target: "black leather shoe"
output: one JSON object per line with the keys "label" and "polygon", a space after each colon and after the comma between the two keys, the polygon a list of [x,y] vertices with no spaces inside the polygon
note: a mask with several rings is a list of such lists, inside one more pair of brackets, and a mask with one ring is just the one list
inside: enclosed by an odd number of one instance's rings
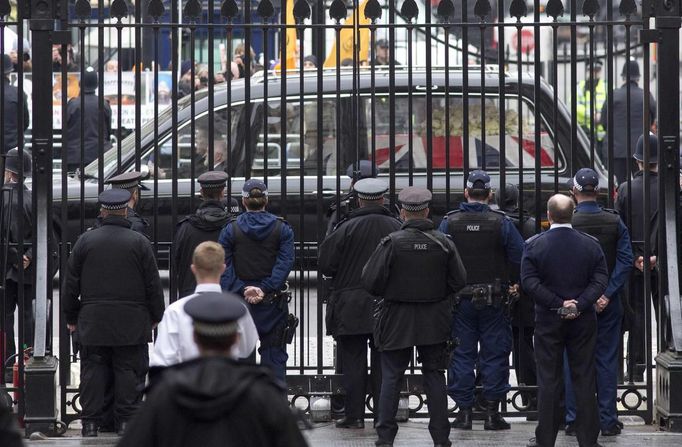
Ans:
{"label": "black leather shoe", "polygon": [[531,438],[526,446],[527,447],[539,447],[539,445],[536,440],[536,438]]}
{"label": "black leather shoe", "polygon": [[621,421],[617,420],[615,424],[617,426],[622,430],[624,428],[624,424]]}
{"label": "black leather shoe", "polygon": [[451,447],[452,445],[452,443],[448,442],[446,443],[434,443],[434,447]]}
{"label": "black leather shoe", "polygon": [[486,401],[486,419],[484,423],[484,430],[507,430],[511,428],[509,423],[501,416],[498,409],[499,407],[499,401]]}
{"label": "black leather shoe", "polygon": [[116,430],[114,426],[110,424],[105,424],[107,425],[100,425],[99,428],[99,432],[104,433],[112,433],[116,432]]}
{"label": "black leather shoe", "polygon": [[98,428],[96,423],[94,422],[85,422],[83,423],[82,432],[82,437],[97,437],[98,435]]}
{"label": "black leather shoe", "polygon": [[393,447],[393,443],[381,442],[377,441],[375,444],[376,447]]}
{"label": "black leather shoe", "polygon": [[344,417],[344,418],[340,419],[335,422],[335,426],[338,428],[365,429],[364,419],[360,419]]}
{"label": "black leather shoe", "polygon": [[565,429],[565,435],[568,436],[576,436],[576,431],[573,423],[568,423],[570,424],[566,424]]}
{"label": "black leather shoe", "polygon": [[472,430],[472,408],[461,408],[458,413],[454,421],[452,422],[451,427],[456,429],[467,430]]}
{"label": "black leather shoe", "polygon": [[602,429],[601,431],[601,435],[604,436],[616,436],[621,434],[621,428],[617,425],[613,425],[615,426],[610,427],[607,429]]}
{"label": "black leather shoe", "polygon": [[128,422],[126,421],[120,423],[117,433],[118,436],[123,436],[127,430]]}

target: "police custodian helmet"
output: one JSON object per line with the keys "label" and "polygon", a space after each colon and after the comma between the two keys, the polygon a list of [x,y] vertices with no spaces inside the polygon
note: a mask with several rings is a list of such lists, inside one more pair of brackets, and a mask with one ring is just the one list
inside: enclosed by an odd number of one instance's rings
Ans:
{"label": "police custodian helmet", "polygon": [[[17,148],[12,148],[5,156],[5,170],[13,173],[18,174],[20,169],[19,158],[19,152]],[[23,154],[23,172],[24,176],[28,176],[31,174],[32,166],[32,160],[30,151],[24,149]]]}

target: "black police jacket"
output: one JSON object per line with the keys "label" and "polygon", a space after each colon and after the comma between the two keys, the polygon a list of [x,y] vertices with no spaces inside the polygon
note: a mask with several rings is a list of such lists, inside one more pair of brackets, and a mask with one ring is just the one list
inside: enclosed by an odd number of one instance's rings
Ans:
{"label": "black police jacket", "polygon": [[[534,327],[535,323],[534,301],[521,290],[520,296],[513,307],[511,313],[511,320],[512,326],[519,327]],[[534,218],[529,216],[524,212],[522,216],[523,221],[520,220],[519,208],[505,212],[525,240],[528,239],[536,234],[536,222]],[[519,277],[518,272],[513,272],[512,277]]]}
{"label": "black police jacket", "polygon": [[[6,278],[19,282],[19,268],[23,268],[23,255],[32,258],[32,236],[33,220],[31,191],[17,183],[4,184],[2,195],[2,227],[7,233],[0,235],[3,243],[8,244],[7,251],[7,257],[4,261]],[[33,262],[24,270],[23,279],[24,283],[33,283]],[[19,208],[19,188],[23,189],[23,207]],[[23,252],[19,251],[18,245],[19,241],[23,241]],[[0,257],[5,254],[4,250]]]}
{"label": "black police jacket", "polygon": [[650,228],[653,233],[655,224],[658,207],[658,174],[655,172],[650,172],[649,177],[649,211],[645,213],[643,200],[644,180],[644,172],[640,171],[636,173],[631,181],[631,196],[628,195],[628,191],[627,182],[620,185],[617,190],[617,196],[615,207],[629,231],[631,237],[633,250],[635,257],[643,255],[645,238],[651,238],[652,234],[644,235],[644,218],[646,215],[651,224]]}
{"label": "black police jacket", "polygon": [[307,444],[298,427],[297,421],[284,396],[286,392],[265,367],[243,364],[221,357],[203,357],[165,369],[158,381],[151,389],[146,400],[128,427],[119,445],[133,447],[182,447],[191,446],[214,447],[303,447]]}
{"label": "black police jacket", "polygon": [[369,334],[373,333],[373,317],[375,297],[369,294],[361,285],[362,269],[377,245],[384,237],[400,228],[401,224],[384,206],[369,206],[351,211],[347,219],[341,222],[333,232],[326,238],[320,247],[318,255],[318,266],[323,275],[332,277],[332,290],[327,302],[326,313],[327,334],[335,336]]}
{"label": "black police jacket", "polygon": [[[3,80],[4,85],[3,110],[2,108],[4,124],[3,123],[4,141],[4,153],[7,153],[9,150],[18,146],[18,133],[20,128],[18,118],[18,114],[20,97],[18,88],[10,85],[9,79],[5,76]],[[30,120],[26,94],[22,92],[23,110],[23,126],[21,126],[22,133],[28,128]]]}
{"label": "black police jacket", "polygon": [[101,227],[86,232],[79,237],[69,258],[62,294],[63,305],[67,324],[77,324],[81,344],[95,346],[121,346],[141,344],[151,341],[151,325],[160,321],[163,315],[164,307],[163,291],[154,254],[149,240],[140,234],[131,230],[129,221],[123,217],[111,216],[103,220]]}
{"label": "black police jacket", "polygon": [[586,233],[596,238],[599,242],[605,256],[609,275],[613,272],[615,267],[618,247],[618,241],[620,237],[620,218],[617,212],[613,210],[602,208],[601,212],[595,213],[575,212],[573,216],[572,223],[573,228]]}
{"label": "black police jacket", "polygon": [[[102,113],[100,116],[99,107],[100,98],[96,95],[84,93],[83,127],[84,165],[88,164],[97,158],[99,149],[98,145],[100,132],[100,122],[102,122],[102,132],[101,141],[105,152],[110,146],[111,124],[112,113],[108,101],[104,100]],[[81,96],[70,99],[67,105],[66,140],[66,146],[68,157],[68,165],[80,164],[81,138]]]}
{"label": "black police jacket", "polygon": [[[127,210],[127,220],[129,221],[131,229],[143,235],[149,239],[150,237],[148,229],[149,229],[149,225],[148,221],[139,214],[132,208],[128,207]],[[92,227],[92,229],[101,227],[103,221],[102,216],[98,215]]]}
{"label": "black police jacket", "polygon": [[[383,300],[378,309],[375,324],[374,338],[375,344],[380,350],[395,350],[415,346],[442,343],[450,338],[452,319],[452,303],[448,296],[439,301],[416,301],[412,302]],[[362,275],[362,284],[369,293],[383,298],[391,283],[401,278],[408,278],[411,284],[404,292],[404,296],[419,296],[434,277],[441,278],[442,272],[415,271],[413,262],[413,268],[408,268],[409,263],[395,263],[398,258],[411,258],[414,251],[398,250],[393,242],[394,237],[386,237],[380,244],[365,265]],[[447,293],[451,297],[466,285],[466,271],[456,248],[449,238],[439,233],[432,233],[435,225],[428,219],[414,219],[404,223],[398,233],[409,232],[411,237],[421,236],[417,244],[431,245],[436,243],[420,232],[430,233],[442,243],[448,251],[447,261],[438,266],[445,272]],[[441,253],[433,251],[435,257],[441,258]],[[399,269],[395,265],[401,265],[406,267]],[[421,250],[421,246],[414,249]]]}
{"label": "black police jacket", "polygon": [[173,243],[173,270],[175,274],[178,293],[179,297],[183,297],[193,293],[196,286],[196,281],[190,267],[194,250],[201,243],[207,241],[217,242],[220,232],[232,216],[220,202],[211,200],[201,203],[195,213],[181,220],[178,224]]}

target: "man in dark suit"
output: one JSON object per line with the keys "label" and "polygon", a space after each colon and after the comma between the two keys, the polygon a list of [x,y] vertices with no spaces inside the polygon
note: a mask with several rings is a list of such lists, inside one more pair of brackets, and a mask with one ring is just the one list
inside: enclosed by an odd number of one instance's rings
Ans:
{"label": "man in dark suit", "polygon": [[573,229],[571,223],[575,204],[569,197],[562,195],[553,195],[548,202],[547,216],[551,225],[550,230],[533,237],[526,242],[521,265],[521,282],[524,290],[535,302],[536,321],[535,338],[535,351],[538,368],[538,423],[535,441],[528,446],[554,447],[559,428],[565,418],[560,406],[560,397],[563,393],[563,353],[566,351],[573,381],[577,411],[575,426],[580,447],[598,447],[599,419],[596,395],[595,366],[594,356],[597,331],[597,323],[594,305],[606,290],[608,279],[608,272],[604,254],[596,239]]}

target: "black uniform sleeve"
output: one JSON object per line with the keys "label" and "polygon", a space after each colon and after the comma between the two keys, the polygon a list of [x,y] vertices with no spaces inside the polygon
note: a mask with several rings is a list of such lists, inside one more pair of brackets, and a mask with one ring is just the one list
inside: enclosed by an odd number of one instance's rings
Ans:
{"label": "black uniform sleeve", "polygon": [[80,283],[83,261],[83,240],[81,236],[77,241],[69,258],[67,263],[66,274],[60,299],[62,300],[64,312],[67,324],[76,324],[80,308],[80,303],[79,299],[80,293]]}
{"label": "black uniform sleeve", "polygon": [[318,265],[322,273],[326,276],[334,276],[338,270],[342,251],[343,253],[343,242],[345,238],[345,233],[341,227],[327,236],[320,247],[318,255]]}
{"label": "black uniform sleeve", "polygon": [[140,447],[155,446],[159,444],[155,439],[155,431],[162,422],[157,419],[157,415],[161,413],[164,408],[168,408],[169,402],[163,402],[167,401],[170,390],[166,390],[165,394],[158,392],[150,394],[139,410],[131,420],[129,426],[126,428],[124,436],[119,440],[118,447]]}
{"label": "black uniform sleeve", "polygon": [[29,110],[28,107],[27,96],[25,92],[22,92],[23,96],[23,131],[25,131],[28,129],[30,122]]}
{"label": "black uniform sleeve", "polygon": [[272,430],[275,443],[271,445],[278,447],[305,447],[308,445],[298,426],[297,420],[288,403],[282,396],[279,391],[272,387],[253,387],[253,392],[258,394],[257,398],[261,403],[262,409],[261,413],[264,419],[264,425]]}
{"label": "black uniform sleeve", "polygon": [[595,242],[593,249],[593,257],[594,263],[591,272],[591,276],[588,285],[576,299],[578,303],[577,307],[579,312],[584,312],[593,306],[606,289],[609,277],[605,257],[602,250]]}
{"label": "black uniform sleeve", "polygon": [[111,137],[112,131],[111,126],[112,128],[112,113],[110,105],[108,100],[105,100],[104,104],[105,126],[105,133],[104,137],[106,141],[109,141]]}
{"label": "black uniform sleeve", "polygon": [[461,290],[466,284],[466,270],[454,244],[450,239],[447,239],[450,253],[449,252],[448,269],[448,286],[451,293],[455,294]]}
{"label": "black uniform sleeve", "polygon": [[176,287],[179,287],[180,272],[179,268],[182,257],[184,253],[184,249],[183,245],[184,235],[185,230],[184,229],[185,225],[181,224],[177,227],[172,246],[171,271],[175,280]]}
{"label": "black uniform sleeve", "polygon": [[390,272],[390,266],[393,255],[392,245],[389,237],[382,239],[372,255],[364,266],[361,279],[363,287],[372,295],[377,296],[383,296],[387,285]]}
{"label": "black uniform sleeve", "polygon": [[158,269],[151,246],[150,242],[145,239],[143,247],[143,263],[145,283],[146,295],[151,320],[154,324],[160,322],[163,316],[165,305],[162,286]]}

